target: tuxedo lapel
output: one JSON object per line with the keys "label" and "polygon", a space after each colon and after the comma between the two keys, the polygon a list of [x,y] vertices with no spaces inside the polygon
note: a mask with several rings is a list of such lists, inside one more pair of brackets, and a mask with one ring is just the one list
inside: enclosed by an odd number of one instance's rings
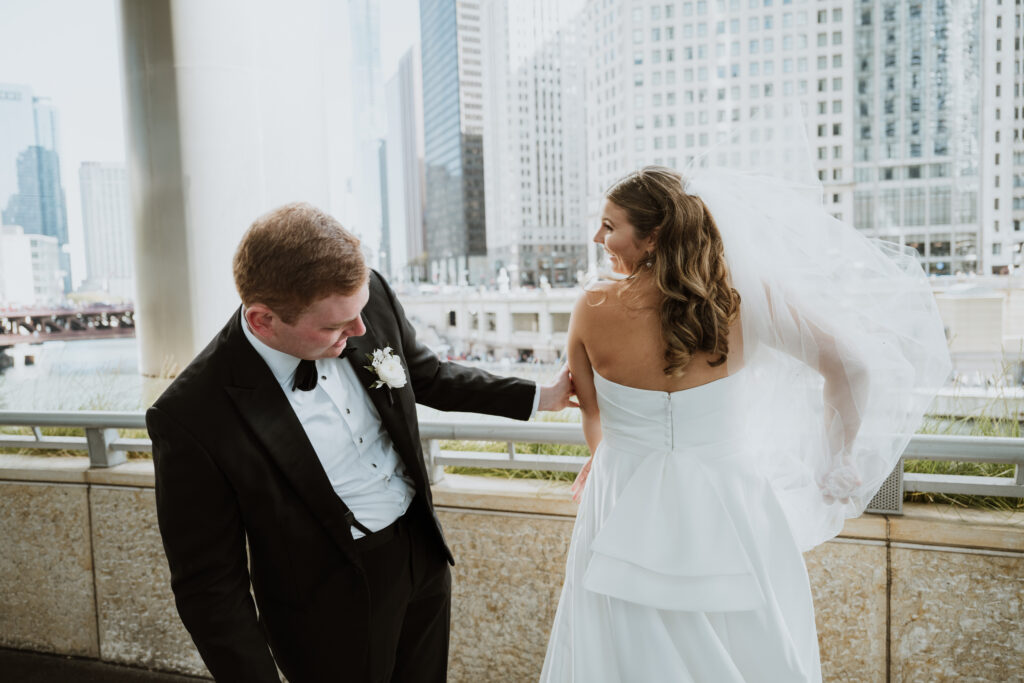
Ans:
{"label": "tuxedo lapel", "polygon": [[233,385],[224,387],[245,421],[289,482],[338,544],[353,561],[358,561],[351,549],[352,538],[349,524],[345,517],[347,509],[334,490],[305,432],[273,374],[256,352],[245,340],[239,324],[237,335],[241,342],[234,353]]}
{"label": "tuxedo lapel", "polygon": [[[357,377],[364,390],[368,392],[395,447],[406,467],[407,472],[416,482],[418,488],[425,488],[427,484],[427,473],[412,441],[410,426],[410,419],[400,399],[400,389],[392,389],[386,386],[371,388],[379,379],[375,373],[365,367],[371,365],[370,359],[374,350],[390,346],[395,349],[396,343],[377,333],[380,326],[372,321],[370,316],[364,314],[365,333],[359,337],[349,337],[344,355],[354,368]],[[408,375],[403,357],[403,367]]]}

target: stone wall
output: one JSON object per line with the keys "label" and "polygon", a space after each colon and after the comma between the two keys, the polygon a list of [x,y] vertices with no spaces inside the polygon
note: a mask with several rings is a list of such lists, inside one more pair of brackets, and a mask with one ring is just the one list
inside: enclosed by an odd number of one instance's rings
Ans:
{"label": "stone wall", "polygon": [[[908,505],[903,517],[868,515],[848,522],[841,537],[806,554],[815,603],[825,681],[1021,681],[1024,656],[1024,515],[954,511],[940,507]],[[0,456],[0,647],[75,655],[149,668],[202,675],[206,672],[175,611],[155,518],[151,463],[133,462],[107,470],[90,470],[85,459]],[[536,681],[557,602],[575,509],[564,486],[517,480],[488,479],[450,475],[435,490],[435,501],[458,562],[454,570],[450,681]]]}

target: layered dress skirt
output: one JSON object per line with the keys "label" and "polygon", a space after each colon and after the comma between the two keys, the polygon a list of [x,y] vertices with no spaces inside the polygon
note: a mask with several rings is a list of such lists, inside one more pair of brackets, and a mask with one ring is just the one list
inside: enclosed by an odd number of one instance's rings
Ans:
{"label": "layered dress skirt", "polygon": [[579,508],[566,564],[566,574],[541,677],[541,682],[711,682],[715,683],[820,681],[821,673],[811,593],[803,558],[773,488],[757,469],[758,444],[752,442],[744,422],[745,397],[753,390],[742,370],[726,378],[683,391],[667,393],[623,386],[595,375],[603,438],[596,452]]}

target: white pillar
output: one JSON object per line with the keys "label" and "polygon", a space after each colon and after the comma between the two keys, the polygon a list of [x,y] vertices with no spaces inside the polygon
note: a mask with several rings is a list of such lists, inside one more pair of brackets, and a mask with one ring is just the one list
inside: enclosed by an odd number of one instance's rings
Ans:
{"label": "white pillar", "polygon": [[143,374],[151,375],[179,371],[215,335],[238,304],[230,262],[242,234],[257,216],[281,204],[301,200],[328,209],[328,149],[325,115],[325,40],[328,33],[326,0],[294,0],[284,3],[268,0],[120,0],[128,157],[136,235],[137,329]]}

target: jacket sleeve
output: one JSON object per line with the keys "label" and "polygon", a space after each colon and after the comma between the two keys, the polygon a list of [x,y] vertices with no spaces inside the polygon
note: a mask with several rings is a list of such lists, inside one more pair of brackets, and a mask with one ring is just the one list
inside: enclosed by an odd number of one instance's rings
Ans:
{"label": "jacket sleeve", "polygon": [[381,276],[374,273],[388,299],[399,328],[402,348],[417,402],[439,410],[473,412],[527,420],[531,416],[536,389],[535,382],[513,377],[500,377],[479,369],[441,361],[434,352],[417,340],[415,331],[393,291]]}
{"label": "jacket sleeve", "polygon": [[181,619],[192,637],[207,667],[217,681],[280,683],[277,669],[259,624],[251,596],[244,531],[234,494],[227,480],[201,445],[163,410],[153,406],[147,413],[146,419],[153,446],[158,521],[171,574],[171,585]]}

